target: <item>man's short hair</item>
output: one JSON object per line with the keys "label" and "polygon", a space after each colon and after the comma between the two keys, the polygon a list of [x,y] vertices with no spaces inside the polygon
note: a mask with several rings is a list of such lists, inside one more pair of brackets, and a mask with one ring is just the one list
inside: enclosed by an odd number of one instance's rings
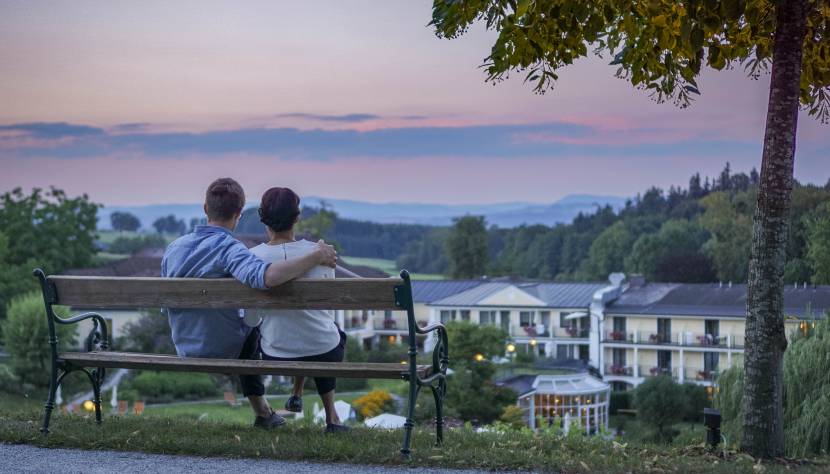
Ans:
{"label": "man's short hair", "polygon": [[236,214],[241,212],[245,204],[245,196],[244,191],[240,184],[233,179],[229,178],[219,178],[210,184],[206,192],[205,202],[206,212],[209,220],[220,221],[226,221],[234,217]]}

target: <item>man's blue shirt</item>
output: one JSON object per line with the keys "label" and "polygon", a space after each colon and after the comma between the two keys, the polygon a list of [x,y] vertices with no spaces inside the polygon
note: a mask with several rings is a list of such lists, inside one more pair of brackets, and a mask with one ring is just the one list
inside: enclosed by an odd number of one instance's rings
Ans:
{"label": "man's blue shirt", "polygon": [[[168,246],[162,260],[161,276],[173,278],[223,278],[232,277],[253,288],[265,289],[265,275],[268,265],[253,254],[225,228],[210,225],[196,226],[195,231],[179,238]],[[245,325],[237,309],[201,309],[167,308],[174,343],[179,356],[190,357],[237,358],[251,329]]]}

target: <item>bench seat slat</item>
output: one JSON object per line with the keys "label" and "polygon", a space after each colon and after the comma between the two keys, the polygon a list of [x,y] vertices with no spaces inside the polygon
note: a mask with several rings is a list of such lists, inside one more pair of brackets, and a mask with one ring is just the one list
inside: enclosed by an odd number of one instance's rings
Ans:
{"label": "bench seat slat", "polygon": [[394,287],[404,283],[400,278],[350,279],[305,279],[295,280],[267,290],[252,289],[233,279],[184,278],[105,277],[93,276],[58,276],[48,278],[54,286],[58,304],[82,308],[153,308],[160,307],[183,308],[257,308],[280,309],[312,309],[403,310],[395,305]]}
{"label": "bench seat slat", "polygon": [[[94,352],[70,352],[59,354],[59,359],[81,367],[96,367],[199,372],[233,374],[272,375],[351,378],[400,379],[409,375],[408,365],[392,363],[354,363],[350,362],[336,363],[223,359],[199,358],[186,358],[170,355],[102,351]],[[431,374],[431,366],[421,365],[417,368],[419,377],[423,378]]]}

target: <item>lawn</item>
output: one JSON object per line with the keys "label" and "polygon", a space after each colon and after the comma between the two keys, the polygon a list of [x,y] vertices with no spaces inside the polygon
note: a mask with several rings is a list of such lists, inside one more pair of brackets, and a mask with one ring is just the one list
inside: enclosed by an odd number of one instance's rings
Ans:
{"label": "lawn", "polygon": [[[364,266],[378,269],[392,275],[397,275],[400,271],[395,261],[391,260],[373,258],[353,257],[343,257],[347,264]],[[412,279],[421,280],[439,280],[444,279],[444,275],[434,274],[411,273]]]}
{"label": "lawn", "polygon": [[118,450],[202,456],[214,456],[353,463],[371,465],[399,465],[499,470],[527,470],[551,472],[695,472],[699,473],[810,472],[825,472],[830,465],[827,459],[814,460],[811,464],[787,463],[772,463],[757,467],[755,461],[747,456],[730,453],[709,453],[701,446],[681,448],[660,448],[617,443],[596,437],[587,438],[580,435],[566,437],[522,432],[500,433],[477,433],[467,428],[449,430],[445,436],[445,446],[433,448],[433,435],[428,429],[417,429],[414,436],[412,461],[403,461],[398,454],[402,432],[356,428],[350,434],[334,436],[324,434],[321,427],[304,422],[293,422],[275,431],[267,432],[237,423],[194,418],[190,416],[162,416],[149,410],[142,416],[109,417],[98,427],[89,416],[59,415],[55,417],[50,435],[44,436],[37,431],[41,410],[8,411],[0,408],[0,441],[42,446],[102,450]]}
{"label": "lawn", "polygon": [[[226,401],[204,402],[188,402],[158,405],[150,405],[145,408],[144,415],[152,417],[182,417],[186,419],[226,423],[234,426],[239,425],[246,426],[252,423],[252,412],[246,399],[242,398],[238,406],[232,408]],[[306,392],[304,396],[304,402],[307,416],[311,416],[315,402],[322,410],[322,405],[316,393]],[[288,395],[268,396],[271,406],[277,409],[282,409]],[[336,399],[351,403],[366,392],[359,393],[348,393],[336,396]]]}

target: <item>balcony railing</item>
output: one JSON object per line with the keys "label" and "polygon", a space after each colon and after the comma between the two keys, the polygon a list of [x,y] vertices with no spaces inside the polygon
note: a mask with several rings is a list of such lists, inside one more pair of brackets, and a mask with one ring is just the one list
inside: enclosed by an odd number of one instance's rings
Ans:
{"label": "balcony railing", "polygon": [[400,321],[396,319],[392,318],[379,318],[374,320],[373,324],[374,330],[386,330],[403,331],[407,331],[408,327],[406,321]]}
{"label": "balcony railing", "polygon": [[635,343],[635,333],[631,332],[619,331],[610,331],[606,333],[605,342],[624,342]]}
{"label": "balcony railing", "polygon": [[624,343],[650,345],[668,345],[692,347],[705,347],[731,349],[739,348],[743,348],[744,335],[730,335],[732,334],[714,336],[706,334],[686,332],[669,334],[646,331],[633,332],[611,331],[607,331],[603,342],[610,343]]}
{"label": "balcony railing", "polygon": [[644,377],[653,377],[662,375],[666,375],[676,379],[678,376],[678,371],[677,367],[670,367],[672,368],[655,366],[645,365],[641,365],[639,368],[639,376]]}
{"label": "balcony railing", "polygon": [[707,370],[697,367],[685,367],[684,373],[686,381],[712,381],[716,378],[719,373],[717,369],[713,370]]}
{"label": "balcony railing", "polygon": [[550,333],[547,327],[543,325],[539,324],[540,325],[520,326],[516,326],[513,328],[512,335],[522,337],[550,337]]}
{"label": "balcony railing", "polygon": [[630,376],[634,376],[634,367],[630,366],[615,364],[605,365],[605,375]]}

